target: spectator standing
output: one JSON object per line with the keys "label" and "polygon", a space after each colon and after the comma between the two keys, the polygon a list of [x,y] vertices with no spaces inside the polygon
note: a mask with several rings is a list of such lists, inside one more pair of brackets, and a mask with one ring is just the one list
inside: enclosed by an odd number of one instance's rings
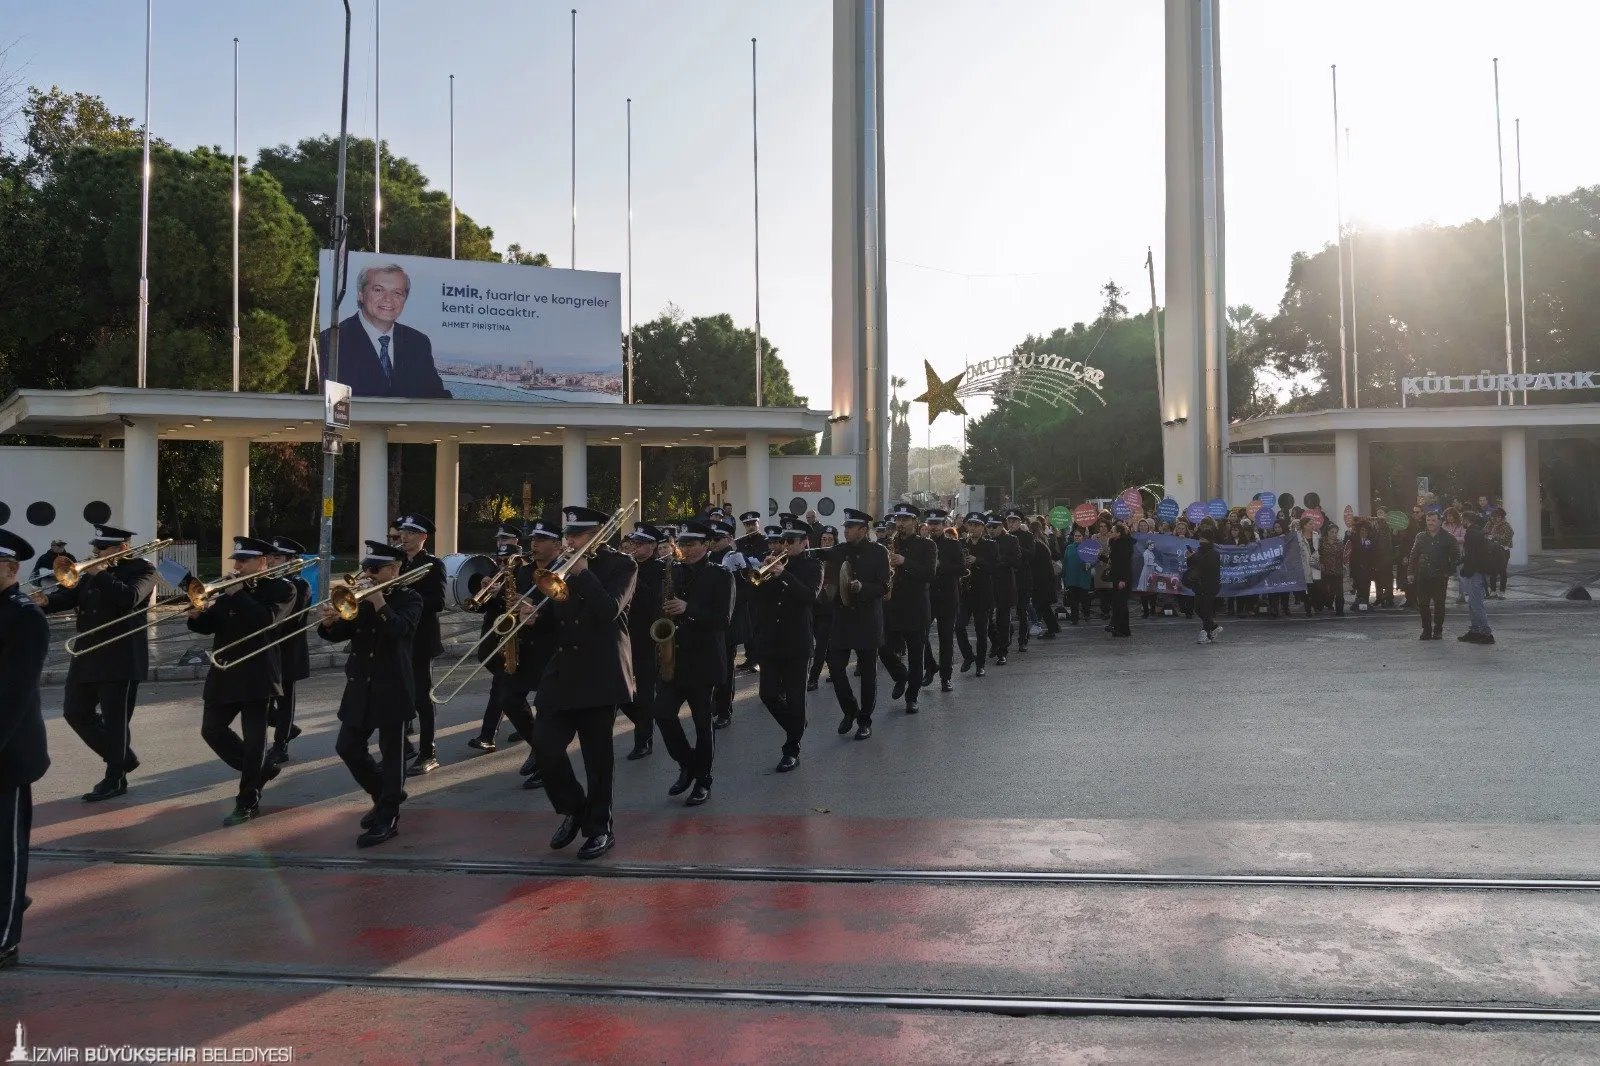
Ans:
{"label": "spectator standing", "polygon": [[1371,525],[1366,518],[1356,517],[1346,535],[1347,559],[1352,585],[1352,610],[1364,612],[1368,610],[1370,593],[1373,577],[1374,548]]}
{"label": "spectator standing", "polygon": [[1380,504],[1376,509],[1376,517],[1372,524],[1373,557],[1372,564],[1376,606],[1391,609],[1394,605],[1394,546],[1393,531],[1388,522],[1388,508]]}
{"label": "spectator standing", "polygon": [[1461,516],[1461,511],[1456,507],[1452,506],[1445,509],[1443,513],[1443,529],[1455,540],[1457,548],[1457,566],[1455,570],[1457,581],[1457,605],[1465,604],[1465,590],[1461,583],[1459,561],[1463,553],[1466,528]]}
{"label": "spectator standing", "polygon": [[1507,585],[1509,558],[1514,538],[1514,532],[1503,507],[1496,507],[1483,532],[1495,550],[1495,567],[1489,575],[1487,598],[1504,598]]}
{"label": "spectator standing", "polygon": [[1118,522],[1113,526],[1110,540],[1107,546],[1108,562],[1107,578],[1109,583],[1112,612],[1111,622],[1107,630],[1115,637],[1130,637],[1128,605],[1130,589],[1133,579],[1134,538],[1125,524]]}
{"label": "spectator standing", "polygon": [[1069,621],[1074,625],[1087,620],[1090,613],[1090,595],[1093,583],[1089,567],[1084,564],[1079,553],[1079,545],[1085,538],[1084,530],[1075,527],[1070,534],[1070,539],[1064,550],[1062,562],[1062,582]]}
{"label": "spectator standing", "polygon": [[1422,621],[1421,640],[1441,640],[1449,576],[1457,570],[1460,552],[1454,537],[1443,528],[1440,514],[1430,511],[1426,516],[1424,529],[1414,541],[1409,561]]}
{"label": "spectator standing", "polygon": [[1337,525],[1330,519],[1326,519],[1317,536],[1317,548],[1322,576],[1321,592],[1324,604],[1333,606],[1338,617],[1344,614],[1343,579],[1345,569],[1345,559],[1344,546],[1341,542]]}
{"label": "spectator standing", "polygon": [[1212,539],[1213,535],[1210,530],[1201,530],[1198,548],[1189,554],[1187,568],[1182,579],[1184,584],[1194,591],[1195,609],[1202,623],[1202,631],[1196,643],[1210,644],[1223,629],[1215,621],[1215,602],[1221,586],[1221,561]]}
{"label": "spectator standing", "polygon": [[1495,641],[1484,604],[1488,580],[1498,565],[1495,545],[1485,536],[1481,514],[1470,512],[1466,516],[1466,531],[1464,541],[1464,553],[1460,569],[1461,578],[1465,588],[1470,620],[1468,631],[1457,638],[1461,642],[1492,645]]}

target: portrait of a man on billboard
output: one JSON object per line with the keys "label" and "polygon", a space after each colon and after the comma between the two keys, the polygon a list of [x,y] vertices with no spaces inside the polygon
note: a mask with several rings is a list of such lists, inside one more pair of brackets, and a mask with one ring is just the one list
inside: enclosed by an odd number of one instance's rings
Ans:
{"label": "portrait of a man on billboard", "polygon": [[[403,267],[393,262],[373,262],[363,267],[356,276],[357,312],[339,323],[339,367],[335,380],[350,386],[353,396],[383,396],[425,398],[451,398],[435,366],[431,339],[426,333],[399,322],[410,294],[411,280]],[[326,358],[331,331],[324,330],[320,339],[320,349]]]}

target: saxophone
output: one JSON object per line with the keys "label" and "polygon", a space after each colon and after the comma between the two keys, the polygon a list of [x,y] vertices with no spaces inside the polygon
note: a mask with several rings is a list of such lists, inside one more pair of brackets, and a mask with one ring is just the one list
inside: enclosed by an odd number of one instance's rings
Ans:
{"label": "saxophone", "polygon": [[[649,634],[655,645],[659,680],[671,682],[675,676],[675,645],[677,625],[670,616],[663,615],[651,624]],[[666,571],[663,600],[677,598],[675,586],[675,564],[668,562]]]}
{"label": "saxophone", "polygon": [[[507,558],[502,586],[503,614],[514,619],[520,597],[516,587],[515,571],[519,561],[518,557]],[[506,643],[503,653],[504,672],[509,676],[517,673],[520,663],[519,641],[515,637]]]}

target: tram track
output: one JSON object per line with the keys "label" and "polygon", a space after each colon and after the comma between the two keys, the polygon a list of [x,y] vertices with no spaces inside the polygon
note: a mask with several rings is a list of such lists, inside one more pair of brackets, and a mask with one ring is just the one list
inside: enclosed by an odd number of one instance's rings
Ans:
{"label": "tram track", "polygon": [[544,878],[596,878],[836,884],[924,884],[1267,888],[1311,888],[1439,891],[1600,892],[1600,878],[1482,877],[1379,874],[1298,874],[1292,873],[1214,874],[1187,872],[1133,872],[1026,869],[842,867],[626,862],[587,863],[567,860],[430,858],[288,854],[229,854],[148,850],[45,847],[31,850],[32,861],[247,870],[306,869],[385,873],[427,873]]}
{"label": "tram track", "polygon": [[507,978],[491,979],[348,973],[325,971],[143,965],[105,965],[29,959],[21,972],[112,979],[237,984],[286,988],[334,988],[586,998],[607,1000],[975,1013],[1011,1016],[1100,1016],[1150,1018],[1197,1018],[1315,1022],[1344,1021],[1463,1024],[1483,1022],[1600,1025],[1600,1009],[1511,1004],[1432,1003],[1120,997],[860,989],[823,990],[775,986],[674,983],[636,983]]}

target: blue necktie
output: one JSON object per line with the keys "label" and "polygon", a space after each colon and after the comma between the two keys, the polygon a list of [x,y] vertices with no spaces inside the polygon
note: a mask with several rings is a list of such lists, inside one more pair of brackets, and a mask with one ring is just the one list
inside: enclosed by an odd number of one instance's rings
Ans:
{"label": "blue necktie", "polygon": [[393,368],[389,350],[392,337],[386,336],[380,336],[379,341],[380,346],[379,359],[380,366],[384,373],[388,383],[392,384]]}

